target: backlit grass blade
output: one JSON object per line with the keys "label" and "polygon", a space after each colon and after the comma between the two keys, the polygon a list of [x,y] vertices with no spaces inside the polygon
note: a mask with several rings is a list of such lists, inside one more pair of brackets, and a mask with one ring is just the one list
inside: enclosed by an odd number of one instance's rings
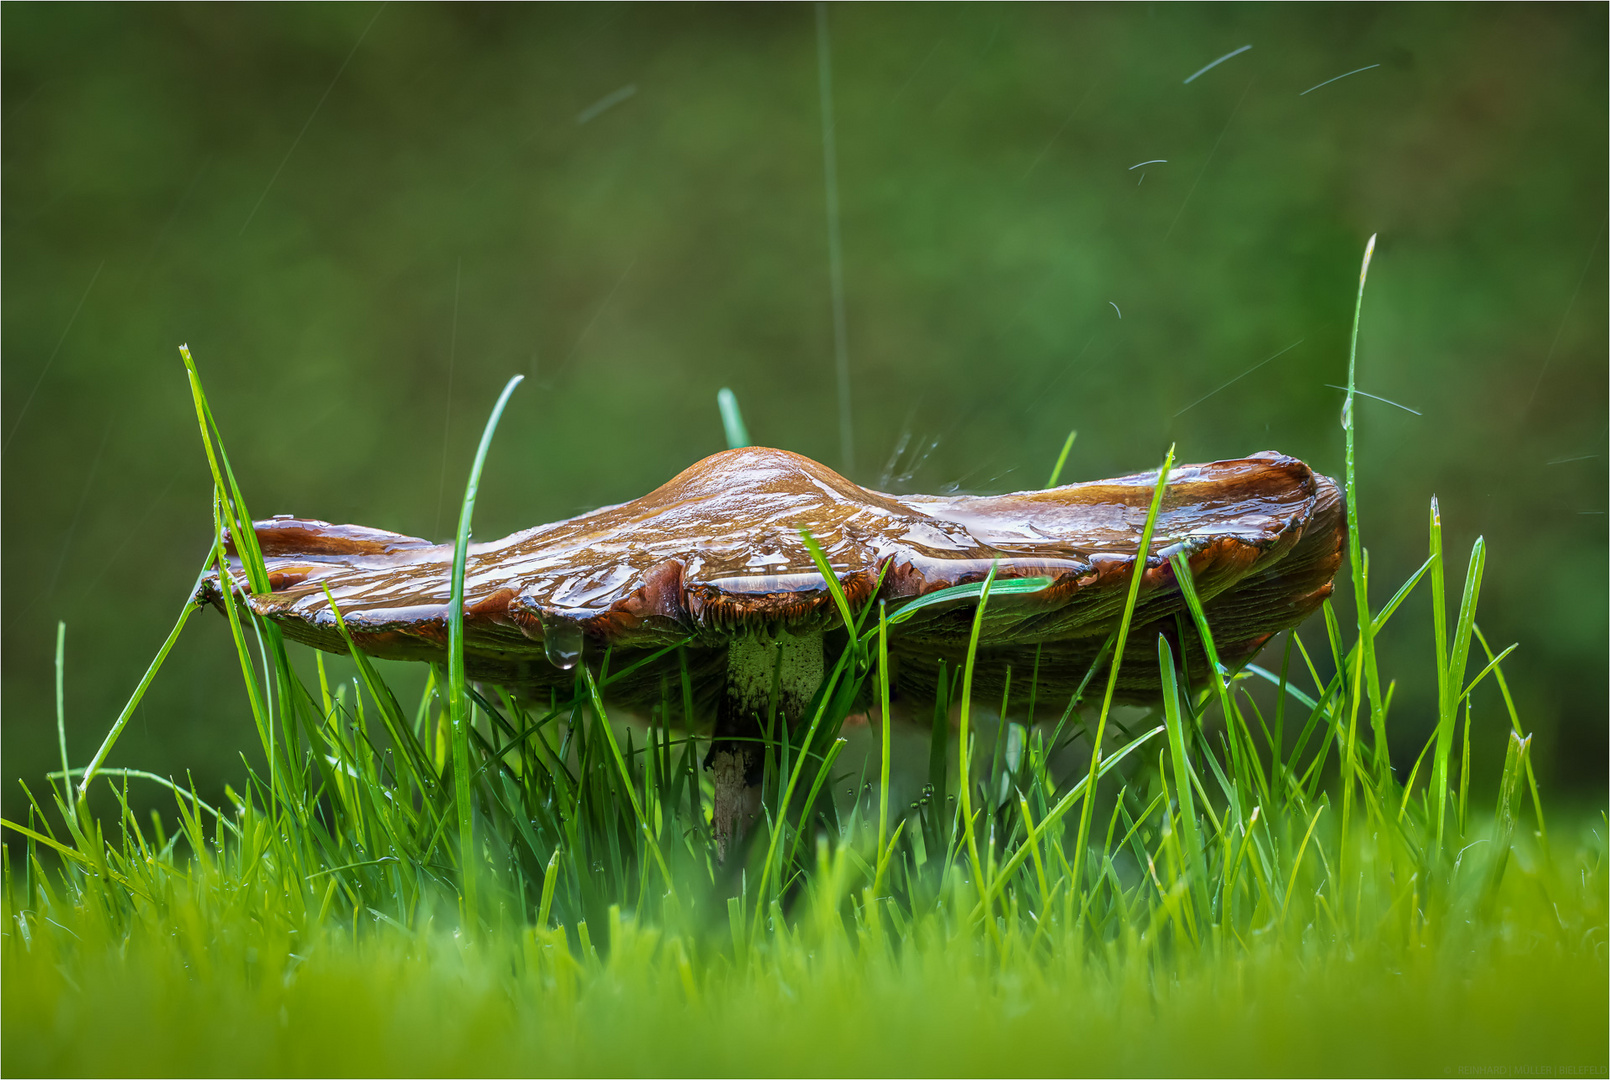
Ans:
{"label": "backlit grass blade", "polygon": [[1101,746],[1116,688],[1118,676],[1141,584],[1147,565],[1151,543],[1165,490],[1174,461],[1174,449],[1171,445],[1156,479],[1150,505],[1132,566],[1128,592],[1114,647],[1107,685],[1092,745],[1087,788],[1084,795],[1072,864],[1072,890],[1083,889],[1082,868],[1093,809],[1093,799],[1101,756]]}
{"label": "backlit grass blade", "polygon": [[1526,772],[1531,739],[1511,732],[1508,738],[1495,817],[1495,831],[1489,876],[1483,891],[1483,907],[1490,908],[1498,893],[1509,859],[1519,809],[1521,781]]}
{"label": "backlit grass blade", "polygon": [[1231,761],[1238,771],[1249,775],[1255,784],[1255,795],[1265,801],[1269,800],[1269,788],[1255,750],[1251,734],[1240,711],[1235,706],[1226,683],[1204,607],[1195,587],[1194,576],[1189,564],[1183,555],[1175,554],[1171,559],[1176,581],[1184,598],[1201,642],[1208,670],[1207,677],[1217,700],[1232,740],[1231,749],[1238,760]]}
{"label": "backlit grass blade", "polygon": [[462,884],[462,918],[467,931],[473,934],[477,923],[476,884],[478,857],[475,853],[470,783],[469,738],[470,711],[464,656],[464,630],[465,566],[475,504],[481,473],[498,423],[512,392],[524,379],[517,374],[507,382],[494,407],[482,435],[465,490],[455,539],[448,618],[448,690],[453,742],[454,789],[460,842],[460,869]]}
{"label": "backlit grass blade", "polygon": [[973,880],[982,904],[988,902],[990,882],[986,880],[985,870],[978,852],[971,800],[970,743],[970,718],[973,676],[981,627],[995,572],[993,564],[983,583],[974,617],[964,666],[958,737],[959,779],[959,802],[966,847]]}
{"label": "backlit grass blade", "polygon": [[[1027,840],[1037,842],[1051,830],[1083,796],[1090,786],[1090,778],[1084,775],[1032,829],[1026,840],[997,871],[987,894],[972,911],[974,921],[984,913],[986,905],[999,897],[1011,875],[1020,867],[1030,854]],[[1142,733],[1103,759],[1097,773],[1097,780],[1103,778],[1133,752],[1165,730],[1165,726],[1159,726]],[[1119,846],[1129,842],[1131,836],[1125,836]],[[1140,826],[1137,821],[1130,835]],[[1142,823],[1148,814],[1142,814]]]}
{"label": "backlit grass blade", "polygon": [[[938,605],[980,598],[984,591],[984,581],[943,588],[927,594],[904,605],[888,616],[888,625],[897,626],[909,620],[919,612]],[[1036,593],[1052,585],[1052,578],[1039,576],[1006,580],[993,580],[988,590],[993,597]]]}
{"label": "backlit grass blade", "polygon": [[1053,469],[1045,486],[1047,489],[1056,487],[1059,479],[1077,436],[1077,430],[1070,430]]}
{"label": "backlit grass blade", "polygon": [[1460,698],[1467,698],[1487,675],[1497,670],[1499,664],[1518,648],[1518,643],[1513,643],[1496,656],[1491,656],[1488,663],[1471,681],[1461,693]]}
{"label": "backlit grass blade", "polygon": [[842,620],[843,625],[851,634],[852,643],[855,640],[857,623],[837,576],[820,547],[808,531],[801,531],[801,537],[828,589]]}
{"label": "backlit grass blade", "polygon": [[226,481],[225,468],[220,466],[224,451],[200,380],[199,371],[187,346],[181,344],[180,352],[190,384],[199,427],[203,436],[204,448],[222,507],[224,521],[232,538],[253,592],[264,593],[270,591],[265,568],[248,512],[239,497],[238,485],[234,485],[232,472]]}
{"label": "backlit grass blade", "polygon": [[249,704],[270,768],[270,799],[275,800],[281,797],[279,754],[273,730],[242,626],[242,619],[234,592],[233,581],[222,538],[221,507],[223,500],[220,493],[215,495],[213,509],[215,535],[214,564],[220,580],[220,593],[248,695]]}
{"label": "backlit grass blade", "polygon": [[[1518,713],[1502,670],[1481,632],[1479,626],[1473,625],[1474,634],[1492,663],[1494,677],[1500,689],[1512,727],[1513,733],[1518,736],[1522,734]],[[1537,784],[1529,754],[1524,762],[1541,844],[1546,858],[1549,851],[1547,832]]]}
{"label": "backlit grass blade", "polygon": [[1192,791],[1195,778],[1187,755],[1184,722],[1179,698],[1173,653],[1166,638],[1158,634],[1159,668],[1170,755],[1175,776],[1176,793],[1179,803],[1183,847],[1199,918],[1206,919],[1210,913],[1207,886],[1208,879]]}
{"label": "backlit grass blade", "polygon": [[1348,553],[1358,635],[1358,646],[1361,651],[1360,669],[1369,699],[1371,726],[1382,779],[1389,777],[1385,723],[1380,706],[1380,697],[1374,650],[1374,625],[1369,608],[1367,567],[1360,537],[1355,464],[1355,447],[1358,416],[1356,410],[1356,385],[1358,336],[1366,281],[1377,238],[1372,235],[1367,244],[1361,266],[1350,338],[1347,389],[1342,419],[1345,436],[1345,490],[1348,536]]}
{"label": "backlit grass blade", "polygon": [[1429,556],[1432,593],[1433,637],[1438,707],[1432,770],[1428,795],[1435,827],[1432,843],[1439,852],[1441,845],[1443,814],[1447,790],[1447,764],[1453,736],[1453,720],[1448,707],[1449,681],[1446,624],[1445,569],[1443,556],[1442,529],[1438,500],[1434,495],[1430,502],[1428,535]]}
{"label": "backlit grass blade", "polygon": [[[849,637],[851,646],[842,652],[816,695],[817,704],[799,743],[798,752],[791,764],[786,762],[780,771],[788,774],[777,807],[778,820],[773,823],[765,854],[755,904],[753,933],[757,933],[769,899],[766,889],[782,877],[782,869],[777,864],[787,813],[802,774],[803,768],[841,680],[849,667],[858,662],[866,643],[861,634],[861,626],[870,612],[877,591],[875,587],[859,620],[853,615],[841,585],[820,547],[808,531],[801,530],[801,538],[831,594]],[[887,570],[886,565],[879,577],[879,587]],[[833,723],[842,724],[843,714]],[[786,752],[790,740],[783,741]]]}
{"label": "backlit grass blade", "polygon": [[878,686],[880,698],[879,817],[874,896],[880,891],[884,870],[888,856],[888,808],[891,745],[890,740],[890,679],[887,642],[887,620],[886,605],[879,603],[879,669]]}
{"label": "backlit grass blade", "polygon": [[1429,558],[1410,576],[1381,610],[1372,619],[1372,633],[1378,635],[1392,615],[1433,567],[1434,557]]}
{"label": "backlit grass blade", "polygon": [[736,396],[729,388],[722,388],[717,392],[718,404],[728,448],[735,449],[751,446],[750,436],[744,423]]}
{"label": "backlit grass blade", "polygon": [[1435,850],[1440,850],[1444,841],[1446,808],[1448,799],[1449,767],[1455,726],[1474,625],[1474,619],[1485,564],[1485,541],[1479,536],[1473,546],[1451,647],[1447,656],[1440,688],[1438,737],[1432,781],[1435,829],[1434,842]]}
{"label": "backlit grass blade", "polygon": [[58,621],[55,654],[55,689],[56,721],[60,758],[62,769],[62,788],[64,792],[70,785],[71,771],[66,744],[65,725],[65,702],[64,681],[66,621]]}
{"label": "backlit grass blade", "polygon": [[369,658],[357,645],[351,635],[343,615],[326,585],[324,591],[329,608],[335,618],[337,629],[347,646],[349,654],[355,662],[361,682],[381,711],[383,723],[412,780],[427,797],[434,797],[439,787],[439,777],[427,754],[404,721],[394,696],[375,670]]}
{"label": "backlit grass blade", "polygon": [[675,894],[675,883],[637,794],[636,785],[611,728],[598,687],[590,671],[584,667],[582,671],[594,709],[597,726],[602,730],[621,783],[622,790],[626,794],[638,828],[655,860],[670,893]]}
{"label": "backlit grass blade", "polygon": [[1281,904],[1279,926],[1283,928],[1294,890],[1296,881],[1307,849],[1320,815],[1326,807],[1322,803],[1315,811],[1307,827],[1292,864]]}

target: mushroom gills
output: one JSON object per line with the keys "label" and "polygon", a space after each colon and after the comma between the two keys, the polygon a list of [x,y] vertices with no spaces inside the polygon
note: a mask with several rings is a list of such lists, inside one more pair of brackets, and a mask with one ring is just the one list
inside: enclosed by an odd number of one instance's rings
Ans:
{"label": "mushroom gills", "polygon": [[777,693],[773,726],[779,720],[787,727],[770,732],[775,742],[800,722],[824,677],[823,635],[820,631],[795,635],[782,630],[771,637],[750,636],[735,638],[728,647],[726,690],[719,701],[712,743],[704,765],[712,771],[714,791],[712,817],[718,857],[724,861],[729,851],[741,843],[760,806],[768,716],[775,681]]}

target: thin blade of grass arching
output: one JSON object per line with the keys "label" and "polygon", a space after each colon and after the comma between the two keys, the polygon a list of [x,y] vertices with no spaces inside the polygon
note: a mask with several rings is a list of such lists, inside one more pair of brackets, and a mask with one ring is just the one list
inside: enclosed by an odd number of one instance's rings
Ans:
{"label": "thin blade of grass arching", "polygon": [[270,773],[269,796],[271,808],[276,810],[280,795],[278,779],[280,775],[279,751],[265,707],[255,668],[244,635],[234,593],[233,581],[222,537],[221,505],[223,500],[220,492],[214,499],[213,515],[215,528],[214,563],[220,578],[220,594],[247,690],[250,708],[269,764]]}
{"label": "thin blade of grass arching", "polygon": [[1362,669],[1365,674],[1370,706],[1370,717],[1381,777],[1386,782],[1390,782],[1390,766],[1384,716],[1381,709],[1379,682],[1374,653],[1374,626],[1369,609],[1367,573],[1360,536],[1355,465],[1356,417],[1356,359],[1364,291],[1377,236],[1372,235],[1367,244],[1362,262],[1350,339],[1347,393],[1342,419],[1345,436],[1345,491],[1348,532],[1348,547]]}
{"label": "thin blade of grass arching", "polygon": [[613,734],[597,685],[590,671],[583,668],[583,674],[593,706],[597,726],[602,728],[623,788],[628,797],[639,830],[651,852],[664,879],[669,894],[675,896],[675,883],[636,792],[636,785]]}
{"label": "thin blade of grass arching", "polygon": [[[961,821],[969,863],[981,906],[988,904],[991,893],[991,885],[979,856],[971,802],[970,743],[970,711],[973,675],[982,622],[997,568],[993,563],[982,585],[972,627],[963,671],[962,692],[959,719],[958,748],[959,801]],[[986,923],[992,934],[996,934],[994,922],[985,908]]]}
{"label": "thin blade of grass arching", "polygon": [[[1496,658],[1477,625],[1473,625],[1473,633],[1491,662],[1496,682],[1500,689],[1512,726],[1512,730],[1516,736],[1522,736],[1522,731],[1516,708],[1501,667],[1502,655]],[[1538,825],[1539,838],[1545,857],[1550,857],[1546,828],[1533,766],[1528,754],[1524,761],[1528,784]]]}
{"label": "thin blade of grass arching", "polygon": [[524,379],[517,374],[507,382],[496,403],[482,435],[466,486],[455,541],[448,619],[449,706],[452,730],[455,801],[459,828],[462,893],[461,918],[468,932],[473,934],[477,923],[476,892],[477,860],[475,856],[470,781],[469,742],[470,707],[464,658],[464,574],[475,501],[481,474],[495,430],[512,392]]}
{"label": "thin blade of grass arching", "polygon": [[[920,611],[937,605],[979,598],[984,588],[982,581],[939,589],[925,595],[903,606],[887,619],[889,627],[895,626],[907,621]],[[1039,576],[993,582],[990,587],[991,595],[1000,596],[1039,592],[1053,583],[1051,577]]]}
{"label": "thin blade of grass arching", "polygon": [[134,691],[114,722],[94,756],[84,770],[77,791],[80,812],[85,812],[88,785],[98,772],[140,703],[192,613],[202,606],[194,599],[212,563],[212,554],[210,550],[175,624]]}
{"label": "thin blade of grass arching", "polygon": [[1116,638],[1117,629],[1107,635],[1092,662],[1074,692],[1070,695],[1068,703],[1055,726],[1047,743],[1050,752],[1056,752],[1062,732],[1078,707],[1082,703],[1084,695],[1094,677],[1106,662]]}
{"label": "thin blade of grass arching", "polygon": [[400,707],[389,687],[374,669],[368,656],[359,649],[351,635],[343,615],[326,585],[324,591],[329,608],[335,617],[338,631],[345,642],[358,670],[359,679],[379,708],[383,723],[400,759],[409,772],[409,780],[425,795],[427,807],[434,806],[441,792],[440,780],[428,756],[403,718]]}
{"label": "thin blade of grass arching", "polygon": [[258,594],[270,591],[266,569],[249,515],[231,471],[226,483],[224,469],[220,467],[220,458],[225,458],[222,441],[202,387],[198,369],[186,345],[180,345],[180,352],[189,380],[206,453],[218,496],[222,503],[225,522],[236,542],[236,547],[252,590]]}
{"label": "thin blade of grass arching", "polygon": [[1519,807],[1521,777],[1528,772],[1530,736],[1523,737],[1512,731],[1508,739],[1495,817],[1494,849],[1489,876],[1484,888],[1481,905],[1484,910],[1490,910],[1499,890],[1509,858]]}
{"label": "thin blade of grass arching", "polygon": [[[214,524],[220,591],[232,631],[269,768],[268,803],[276,814],[282,800],[298,827],[294,831],[274,830],[276,845],[296,839],[307,840],[311,809],[318,796],[309,786],[310,771],[295,768],[295,759],[303,753],[297,733],[298,721],[307,722],[309,743],[317,746],[316,726],[297,709],[292,689],[295,680],[280,629],[246,606],[246,614],[263,654],[265,687],[258,688],[254,664],[240,628],[241,618],[233,597],[234,578],[229,568],[223,536],[226,524],[252,593],[270,592],[266,568],[245,500],[231,467],[222,436],[204,392],[198,368],[186,345],[180,348],[215,489]],[[278,705],[279,733],[275,729],[275,710],[269,706],[272,698]],[[292,866],[293,873],[302,875],[306,867]]]}
{"label": "thin blade of grass arching", "polygon": [[[211,470],[219,497],[223,502],[229,528],[253,593],[270,592],[267,571],[249,511],[231,465],[222,436],[201,384],[199,370],[186,346],[180,346],[181,355],[186,367]],[[264,638],[273,657],[275,695],[278,701],[281,724],[287,746],[286,761],[290,762],[293,750],[300,753],[295,721],[298,717],[291,688],[295,680],[278,625],[259,618],[252,612],[251,621],[262,645]],[[310,794],[303,785],[296,785],[293,808],[304,823]],[[311,741],[317,739],[310,725],[307,733]],[[296,776],[281,777],[287,783]]]}
{"label": "thin blade of grass arching", "polygon": [[234,538],[252,592],[268,592],[266,571],[260,572],[261,557],[248,519],[243,525],[229,494],[214,448],[214,431],[197,370],[186,346],[181,346],[180,352],[187,370],[200,429],[214,484],[213,514],[214,524],[214,541],[211,559],[218,573],[221,597],[246,684],[251,709],[270,767],[269,796],[272,804],[279,800],[281,771],[277,744],[257,680],[255,667],[242,631],[234,595],[235,581],[228,562],[224,537],[226,528]]}
{"label": "thin blade of grass arching", "polygon": [[[1327,722],[1325,738],[1322,742],[1318,756],[1305,774],[1305,778],[1312,776],[1316,792],[1319,775],[1330,741],[1335,741],[1344,754],[1351,748],[1356,757],[1366,759],[1373,769],[1377,759],[1373,745],[1348,743],[1347,727],[1342,718],[1350,706],[1351,698],[1347,673],[1356,670],[1355,659],[1361,647],[1356,641],[1352,648],[1344,648],[1340,624],[1331,601],[1327,599],[1322,605],[1328,641],[1331,648],[1335,674],[1326,686],[1326,695],[1340,694],[1337,704],[1342,712],[1326,709],[1321,714]],[[1311,658],[1299,638],[1298,645],[1317,686],[1320,682]],[[1321,702],[1325,702],[1328,696],[1321,696]],[[1309,798],[1313,797],[1314,791],[1310,791]]]}
{"label": "thin blade of grass arching", "polygon": [[1087,788],[1084,794],[1077,833],[1070,890],[1079,890],[1083,888],[1081,875],[1090,828],[1101,753],[1101,746],[1116,687],[1117,680],[1161,504],[1174,459],[1175,448],[1171,445],[1157,476],[1152,498],[1132,569],[1129,589],[1112,656],[1107,685],[1092,746]]}
{"label": "thin blade of grass arching", "polygon": [[[1318,770],[1322,768],[1337,727],[1331,711],[1331,699],[1342,692],[1345,678],[1345,667],[1338,667],[1328,683],[1319,677],[1316,666],[1300,636],[1294,635],[1294,640],[1306,668],[1319,691],[1318,699],[1309,698],[1288,684],[1287,692],[1309,707],[1310,712],[1290,752],[1286,756],[1286,773],[1292,778],[1291,791],[1305,799],[1312,799],[1314,790],[1304,790],[1311,777],[1317,786]],[[1323,723],[1324,732],[1319,746],[1306,769],[1298,774],[1297,767],[1315,730]]]}
{"label": "thin blade of grass arching", "polygon": [[[1219,703],[1235,751],[1233,759],[1239,770],[1248,774],[1256,789],[1255,794],[1264,803],[1271,801],[1267,779],[1257,755],[1252,734],[1226,686],[1210,627],[1200,597],[1195,588],[1193,572],[1183,555],[1175,554],[1171,559],[1176,579],[1202,643],[1210,684]],[[1238,818],[1244,808],[1236,805]]]}
{"label": "thin blade of grass arching", "polygon": [[1372,619],[1372,635],[1379,635],[1389,619],[1408,597],[1419,583],[1433,567],[1434,557],[1429,558],[1410,576],[1381,610]]}
{"label": "thin blade of grass arching", "polygon": [[816,800],[822,788],[831,778],[831,769],[847,742],[845,738],[839,737],[834,740],[825,753],[808,790],[801,810],[799,827],[795,829],[785,864],[792,864],[797,855],[805,830],[809,825]]}
{"label": "thin blade of grass arching", "polygon": [[1207,869],[1197,819],[1192,790],[1195,777],[1187,755],[1184,725],[1175,672],[1174,656],[1165,636],[1158,634],[1159,670],[1170,754],[1176,778],[1175,786],[1180,808],[1182,838],[1193,895],[1201,920],[1210,918],[1211,908],[1207,890]]}
{"label": "thin blade of grass arching", "polygon": [[1077,434],[1077,430],[1070,430],[1054,467],[1045,486],[1047,489],[1056,487],[1064,466],[1068,458],[1075,441]]}
{"label": "thin blade of grass arching", "polygon": [[1478,685],[1490,674],[1497,670],[1500,663],[1518,648],[1518,643],[1513,643],[1495,657],[1487,647],[1485,641],[1480,642],[1487,651],[1489,661],[1464,689],[1461,694],[1461,698],[1468,699]]}
{"label": "thin blade of grass arching", "polygon": [[[1024,863],[1030,855],[1029,842],[1037,842],[1061,820],[1090,788],[1090,777],[1084,776],[1052,807],[1040,821],[1031,825],[1025,840],[996,872],[986,894],[972,911],[970,917],[974,921],[983,916],[987,909],[1002,893],[1008,880]],[[1098,781],[1114,769],[1133,752],[1164,731],[1165,727],[1161,725],[1142,733],[1103,759],[1096,777]],[[1127,835],[1121,845],[1130,839]]]}
{"label": "thin blade of grass arching", "polygon": [[[817,714],[831,719],[831,728],[820,731],[814,738],[807,738],[795,749],[796,761],[801,765],[809,757],[817,760],[817,768],[805,798],[785,856],[777,868],[777,886],[783,889],[782,867],[795,866],[806,831],[810,826],[812,812],[820,789],[830,778],[830,769],[846,742],[841,736],[843,719],[850,713],[867,669],[861,667],[846,674],[842,673],[824,685],[823,696]],[[836,807],[830,801],[824,808],[823,815],[835,819],[829,822],[830,827],[836,828]],[[820,753],[812,749],[816,740],[829,739]],[[778,804],[786,808],[788,802]]]}
{"label": "thin blade of grass arching", "polygon": [[[767,887],[775,879],[781,881],[783,868],[777,862],[781,837],[786,828],[787,812],[819,728],[835,697],[834,692],[848,667],[862,659],[868,642],[861,636],[861,624],[873,608],[870,597],[860,621],[854,617],[842,588],[824,553],[809,532],[802,530],[800,536],[831,594],[848,634],[848,644],[817,692],[812,717],[791,763],[785,763],[787,778],[770,833],[756,898],[751,935],[757,933],[760,922],[768,908]],[[879,590],[876,586],[871,593],[874,598]],[[882,585],[882,571],[877,586]]]}

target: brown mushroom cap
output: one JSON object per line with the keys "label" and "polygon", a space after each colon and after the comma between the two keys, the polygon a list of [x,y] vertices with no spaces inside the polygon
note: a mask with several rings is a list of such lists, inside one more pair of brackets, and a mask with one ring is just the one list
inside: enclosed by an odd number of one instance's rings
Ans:
{"label": "brown mushroom cap", "polygon": [[[877,594],[891,609],[941,588],[982,580],[995,565],[998,580],[1048,576],[1047,589],[990,600],[981,636],[980,674],[1011,664],[1021,680],[1035,663],[1042,694],[1077,685],[1120,616],[1157,473],[995,496],[893,496],[861,488],[811,459],[785,451],[754,447],[713,454],[644,497],[470,547],[465,573],[465,649],[468,674],[532,693],[570,684],[578,651],[615,647],[617,670],[633,656],[687,639],[702,697],[713,691],[732,638],[835,630],[843,625],[834,600],[799,533],[815,538],[855,611]],[[1273,633],[1296,625],[1327,597],[1344,551],[1345,527],[1337,485],[1294,459],[1267,451],[1244,459],[1178,467],[1169,476],[1119,687],[1130,698],[1156,690],[1155,633],[1166,633],[1202,676],[1202,650],[1187,616],[1183,638],[1176,630],[1184,603],[1168,558],[1181,552],[1191,565],[1223,661],[1247,660]],[[444,661],[453,547],[377,530],[280,516],[254,525],[272,589],[248,601],[293,639],[330,651],[346,651],[325,591],[333,598],[360,648],[379,657]],[[962,602],[920,611],[890,636],[901,688],[919,691],[933,683],[939,659],[956,660],[964,654],[975,605]],[[616,696],[659,696],[660,672],[647,670]],[[217,602],[217,579],[203,585],[204,596]],[[232,573],[238,591],[246,596],[243,574]]]}

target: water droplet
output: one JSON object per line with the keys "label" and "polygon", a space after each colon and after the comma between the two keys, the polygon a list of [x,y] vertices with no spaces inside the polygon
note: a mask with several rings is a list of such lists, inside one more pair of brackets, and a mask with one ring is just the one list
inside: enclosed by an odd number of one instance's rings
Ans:
{"label": "water droplet", "polygon": [[1352,400],[1350,396],[1344,402],[1341,413],[1341,427],[1345,430],[1351,429],[1351,420]]}
{"label": "water droplet", "polygon": [[580,628],[573,623],[559,619],[542,618],[544,652],[549,662],[561,670],[572,670],[582,657],[583,639]]}
{"label": "water droplet", "polygon": [[925,784],[921,790],[922,796],[926,799],[931,798],[935,793],[935,787],[931,784]]}

